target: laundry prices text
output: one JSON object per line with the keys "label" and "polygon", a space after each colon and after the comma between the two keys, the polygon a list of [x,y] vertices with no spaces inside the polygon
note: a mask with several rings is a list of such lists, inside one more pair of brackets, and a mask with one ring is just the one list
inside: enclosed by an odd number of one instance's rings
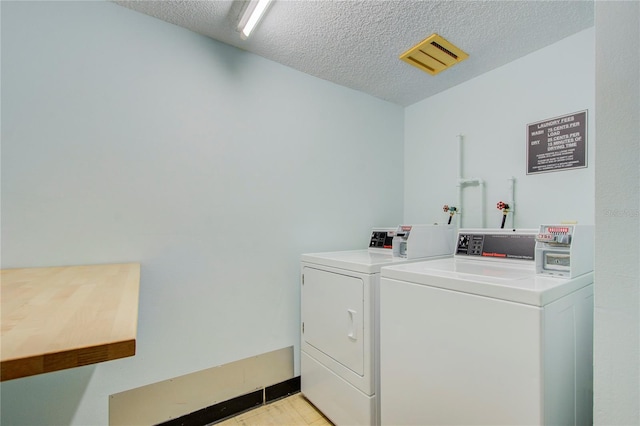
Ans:
{"label": "laundry prices text", "polygon": [[586,135],[587,123],[587,110],[527,125],[527,174],[539,173],[543,172],[586,167],[587,163]]}

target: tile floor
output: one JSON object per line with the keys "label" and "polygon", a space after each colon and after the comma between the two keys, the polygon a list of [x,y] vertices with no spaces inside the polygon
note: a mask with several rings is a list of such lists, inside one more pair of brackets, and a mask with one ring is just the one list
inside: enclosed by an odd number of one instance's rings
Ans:
{"label": "tile floor", "polygon": [[305,398],[299,393],[290,396],[249,411],[215,424],[216,426],[302,426],[306,425],[321,426],[333,426],[333,424]]}

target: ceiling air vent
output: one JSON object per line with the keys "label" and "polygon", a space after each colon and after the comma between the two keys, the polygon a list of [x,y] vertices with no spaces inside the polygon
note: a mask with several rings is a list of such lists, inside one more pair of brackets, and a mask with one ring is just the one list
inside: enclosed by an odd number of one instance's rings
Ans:
{"label": "ceiling air vent", "polygon": [[430,74],[435,75],[444,70],[469,57],[469,55],[437,34],[433,34],[401,55],[400,59],[412,65],[417,67]]}

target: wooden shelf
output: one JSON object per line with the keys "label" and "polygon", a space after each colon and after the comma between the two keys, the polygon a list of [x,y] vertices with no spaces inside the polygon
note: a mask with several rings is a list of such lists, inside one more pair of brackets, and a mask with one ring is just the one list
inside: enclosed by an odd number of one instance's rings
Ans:
{"label": "wooden shelf", "polygon": [[2,381],[107,361],[135,355],[138,309],[140,264],[119,264],[13,269],[1,270],[1,365],[0,380]]}

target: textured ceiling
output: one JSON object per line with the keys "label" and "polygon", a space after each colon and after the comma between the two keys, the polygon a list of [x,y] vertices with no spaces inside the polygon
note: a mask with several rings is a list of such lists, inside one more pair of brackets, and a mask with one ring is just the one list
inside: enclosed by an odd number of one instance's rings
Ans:
{"label": "textured ceiling", "polygon": [[[372,0],[312,1],[275,0],[266,16],[247,41],[241,39],[236,27],[244,5],[243,1],[214,0],[210,1],[176,0],[145,1],[114,1],[119,4],[269,59],[311,75],[348,87],[403,106],[407,106],[468,80],[589,27],[594,24],[594,4],[591,0],[556,1],[455,1],[451,0],[403,1]],[[434,77],[399,60],[399,55],[434,32],[439,34],[469,54],[470,58]],[[554,64],[539,64],[546,67]]]}

